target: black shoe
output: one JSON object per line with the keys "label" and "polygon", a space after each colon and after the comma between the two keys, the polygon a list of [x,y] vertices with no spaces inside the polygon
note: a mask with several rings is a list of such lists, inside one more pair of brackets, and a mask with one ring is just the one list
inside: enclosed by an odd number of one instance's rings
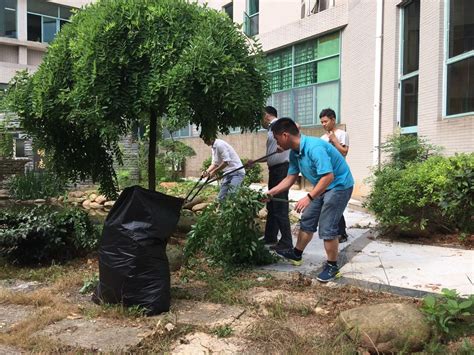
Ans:
{"label": "black shoe", "polygon": [[269,249],[272,250],[276,251],[279,250],[284,250],[293,249],[293,247],[291,244],[290,246],[281,244],[280,243],[276,243],[276,244],[270,246]]}
{"label": "black shoe", "polygon": [[343,233],[339,238],[339,243],[344,243],[348,241],[348,235],[347,233]]}

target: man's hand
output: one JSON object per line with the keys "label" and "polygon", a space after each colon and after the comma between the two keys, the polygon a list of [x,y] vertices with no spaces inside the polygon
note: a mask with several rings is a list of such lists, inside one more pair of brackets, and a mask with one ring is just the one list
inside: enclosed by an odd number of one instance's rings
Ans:
{"label": "man's hand", "polygon": [[248,160],[246,164],[246,166],[250,169],[254,167],[255,163],[255,161],[253,160]]}
{"label": "man's hand", "polygon": [[208,171],[202,171],[201,176],[201,178],[208,177],[209,175]]}
{"label": "man's hand", "polygon": [[295,207],[296,212],[301,213],[305,210],[308,205],[310,205],[311,201],[309,197],[307,196],[303,197],[305,198],[300,199],[297,203]]}
{"label": "man's hand", "polygon": [[333,145],[337,142],[337,138],[334,133],[334,131],[329,131],[327,134],[329,140]]}
{"label": "man's hand", "polygon": [[266,203],[270,202],[271,201],[273,196],[271,194],[267,193],[265,197],[261,199],[261,202]]}

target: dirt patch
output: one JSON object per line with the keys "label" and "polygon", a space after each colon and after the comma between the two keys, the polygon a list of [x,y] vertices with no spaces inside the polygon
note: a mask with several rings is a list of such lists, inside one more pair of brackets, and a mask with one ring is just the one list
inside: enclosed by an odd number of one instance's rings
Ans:
{"label": "dirt patch", "polygon": [[4,333],[9,331],[17,324],[25,320],[33,314],[35,310],[35,308],[31,306],[9,305],[0,305],[0,332]]}
{"label": "dirt patch", "polygon": [[26,353],[22,351],[22,350],[8,346],[7,346],[0,344],[0,354],[5,355],[18,355]]}
{"label": "dirt patch", "polygon": [[182,300],[175,303],[172,308],[172,312],[176,315],[176,319],[177,323],[199,326],[213,327],[230,324],[240,317],[245,311],[245,309],[240,307],[210,303]]}
{"label": "dirt patch", "polygon": [[238,354],[243,352],[243,350],[246,346],[246,341],[242,339],[231,337],[233,338],[221,338],[200,332],[189,334],[184,338],[178,341],[172,348],[172,353],[176,355],[193,354],[207,354],[211,353],[226,354]]}

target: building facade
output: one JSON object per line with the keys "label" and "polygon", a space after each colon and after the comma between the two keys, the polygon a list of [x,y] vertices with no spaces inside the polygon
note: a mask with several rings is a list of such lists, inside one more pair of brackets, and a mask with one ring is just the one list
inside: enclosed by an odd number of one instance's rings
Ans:
{"label": "building facade", "polygon": [[[395,133],[420,135],[443,148],[446,155],[474,151],[474,0],[216,0],[208,1],[209,6],[227,13],[249,37],[257,38],[266,54],[272,90],[268,103],[276,107],[281,116],[290,116],[300,123],[305,133],[320,135],[319,114],[322,108],[331,107],[338,113],[338,122],[350,134],[350,150],[347,158],[356,181],[355,195],[365,195],[368,191],[366,179],[383,158],[378,148],[387,136]],[[241,156],[255,157],[263,153],[265,135],[256,133],[244,137],[230,135],[224,139],[235,145]],[[192,138],[186,138],[187,143],[206,156],[207,150]],[[189,175],[197,173],[201,158],[197,157],[189,165]],[[196,130],[186,128],[174,134],[181,137],[196,136]]]}
{"label": "building facade", "polygon": [[[460,152],[473,152],[474,145],[474,0],[207,0],[208,6],[226,13],[250,38],[259,40],[266,55],[272,93],[267,103],[278,108],[280,116],[290,116],[300,124],[304,133],[318,136],[323,133],[319,120],[319,111],[330,106],[337,112],[339,126],[347,130],[350,136],[350,150],[347,158],[356,181],[355,195],[364,195],[369,191],[365,180],[383,158],[378,148],[387,136],[396,133],[424,136],[432,143],[444,147],[444,153],[450,155]],[[19,69],[36,70],[47,48],[47,44],[68,20],[73,7],[80,7],[92,1],[82,0],[0,0],[0,89],[4,87]],[[198,153],[186,163],[186,174],[193,177],[200,173],[202,161],[210,155],[209,148],[202,143],[197,128],[189,126],[171,134],[175,137],[181,138]],[[254,158],[264,155],[266,133],[241,134],[237,128],[225,139],[235,147],[241,157]],[[21,156],[21,136],[18,136],[18,151]]]}

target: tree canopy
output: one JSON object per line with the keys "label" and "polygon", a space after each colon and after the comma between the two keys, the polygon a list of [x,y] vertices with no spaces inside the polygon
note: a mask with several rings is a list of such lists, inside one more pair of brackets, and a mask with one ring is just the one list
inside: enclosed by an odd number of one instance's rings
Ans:
{"label": "tree canopy", "polygon": [[226,134],[232,126],[254,131],[259,125],[261,108],[269,94],[265,64],[260,47],[252,43],[225,14],[184,0],[101,0],[78,11],[50,45],[44,59],[37,72],[32,75],[21,73],[14,78],[9,94],[12,110],[18,113],[25,129],[35,140],[36,145],[47,150],[54,170],[59,174],[71,180],[90,178],[100,183],[101,190],[108,195],[114,195],[117,188],[113,163],[114,159],[122,161],[118,141],[138,121],[150,126],[150,144],[149,165],[154,169],[157,119],[165,119],[168,127],[172,130],[189,123],[196,124],[201,130],[201,137],[211,137],[220,132]]}

